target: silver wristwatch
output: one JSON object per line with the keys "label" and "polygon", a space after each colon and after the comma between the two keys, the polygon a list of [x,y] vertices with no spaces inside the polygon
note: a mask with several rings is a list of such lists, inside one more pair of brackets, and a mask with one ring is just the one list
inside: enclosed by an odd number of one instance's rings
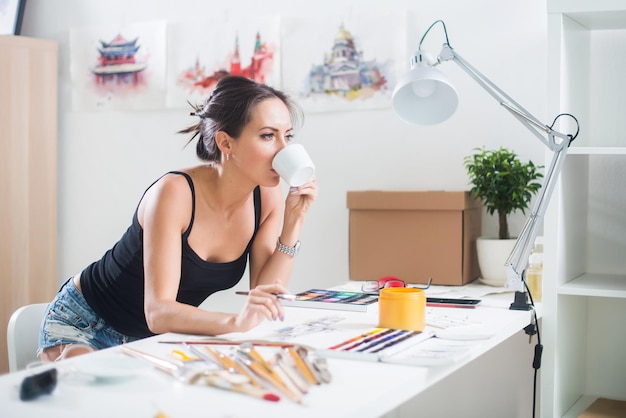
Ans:
{"label": "silver wristwatch", "polygon": [[277,239],[276,249],[281,252],[290,256],[295,257],[298,253],[300,249],[300,245],[301,245],[300,241],[297,241],[293,247],[287,246],[283,244],[280,242],[280,238]]}

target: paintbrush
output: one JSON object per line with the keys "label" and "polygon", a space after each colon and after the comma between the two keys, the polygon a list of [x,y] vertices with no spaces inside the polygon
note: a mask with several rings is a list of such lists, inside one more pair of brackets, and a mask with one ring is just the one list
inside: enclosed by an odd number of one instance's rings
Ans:
{"label": "paintbrush", "polygon": [[174,378],[179,381],[187,384],[191,384],[198,380],[202,375],[210,372],[210,370],[205,368],[199,369],[186,367],[167,360],[165,360],[151,354],[123,345],[122,344],[121,349],[125,354],[148,361],[154,365],[156,369]]}
{"label": "paintbrush", "polygon": [[[262,347],[292,347],[296,344],[292,343],[261,340],[244,340],[234,341],[236,340],[229,341],[221,340],[223,341],[200,340],[175,340],[169,341],[166,340],[162,341],[158,341],[158,343],[163,344],[177,344],[200,345],[215,345],[236,346],[247,343]],[[306,346],[311,350],[314,348]]]}
{"label": "paintbrush", "polygon": [[[296,299],[297,296],[295,294],[277,293],[271,293],[279,299],[284,300],[292,301]],[[236,291],[235,294],[238,295],[243,295],[245,296],[249,295],[249,291]]]}
{"label": "paintbrush", "polygon": [[304,400],[302,395],[291,390],[280,378],[270,366],[269,370],[255,359],[247,352],[242,350],[237,350],[237,353],[242,362],[254,373],[259,377],[270,384],[275,388],[295,402],[297,403],[304,404]]}
{"label": "paintbrush", "polygon": [[128,355],[136,358],[140,358],[148,361],[152,363],[157,369],[170,375],[175,376],[181,367],[177,364],[173,362],[166,360],[160,358],[152,355],[130,347],[126,345],[121,345],[120,347],[123,352]]}
{"label": "paintbrush", "polygon": [[264,386],[250,373],[242,366],[229,357],[222,353],[209,347],[202,347],[210,354],[228,371],[238,373],[248,377],[251,383],[260,388]]}
{"label": "paintbrush", "polygon": [[241,379],[237,379],[232,375],[226,376],[218,373],[202,376],[205,383],[211,386],[240,393],[261,399],[274,402],[280,401],[280,397],[273,393],[254,386],[249,383],[247,377],[240,375]]}
{"label": "paintbrush", "polygon": [[288,348],[284,348],[284,350],[290,357],[294,364],[296,368],[308,383],[314,385],[318,385],[321,383],[314,374],[312,370],[308,366],[304,360],[294,348],[290,347]]}
{"label": "paintbrush", "polygon": [[292,389],[295,389],[303,394],[307,394],[309,390],[309,384],[296,368],[294,364],[289,364],[289,358],[280,352],[277,352],[272,362],[276,371],[283,375],[283,380],[287,383],[291,384]]}

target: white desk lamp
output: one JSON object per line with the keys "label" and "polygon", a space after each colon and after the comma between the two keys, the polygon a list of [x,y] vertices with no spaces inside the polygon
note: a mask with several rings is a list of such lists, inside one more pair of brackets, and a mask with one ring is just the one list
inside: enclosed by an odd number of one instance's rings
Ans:
{"label": "white desk lamp", "polygon": [[[570,143],[578,136],[579,127],[577,119],[570,114],[559,114],[550,126],[545,125],[516,102],[490,80],[465,61],[449,44],[445,23],[441,20],[436,20],[424,33],[415,56],[411,57],[411,71],[400,79],[394,90],[392,99],[394,111],[405,121],[413,124],[428,125],[439,123],[451,116],[456,110],[458,102],[457,93],[445,76],[433,67],[445,61],[453,61],[457,64],[548,147],[554,154],[531,213],[525,224],[505,265],[507,273],[506,287],[515,290],[515,299],[510,309],[523,310],[531,309],[526,296],[525,272],[530,254],[556,182],[562,168]],[[436,62],[432,63],[426,62],[426,58],[421,46],[427,34],[438,23],[442,24],[446,39]],[[571,117],[576,127],[574,134],[565,134],[552,129],[561,115]]]}

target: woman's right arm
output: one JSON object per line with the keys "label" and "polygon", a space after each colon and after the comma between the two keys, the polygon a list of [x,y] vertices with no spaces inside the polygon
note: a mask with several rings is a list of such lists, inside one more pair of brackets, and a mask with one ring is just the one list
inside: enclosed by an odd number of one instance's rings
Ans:
{"label": "woman's right arm", "polygon": [[138,216],[143,229],[145,286],[144,311],[149,329],[155,333],[175,332],[208,335],[217,335],[226,333],[247,331],[266,319],[276,319],[279,315],[279,307],[276,299],[271,293],[286,292],[281,285],[268,285],[249,295],[242,310],[239,314],[212,312],[176,301],[180,280],[182,252],[181,236],[190,223],[192,198],[188,183],[182,176],[166,175],[153,185],[144,196],[140,205]]}

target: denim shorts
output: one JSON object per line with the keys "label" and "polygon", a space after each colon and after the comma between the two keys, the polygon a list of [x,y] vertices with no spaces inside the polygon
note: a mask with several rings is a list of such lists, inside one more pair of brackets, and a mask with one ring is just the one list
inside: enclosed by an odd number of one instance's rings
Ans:
{"label": "denim shorts", "polygon": [[137,337],[130,337],[117,332],[93,311],[82,294],[76,287],[71,277],[60,289],[53,301],[49,304],[47,313],[41,325],[39,336],[39,343],[38,356],[44,349],[60,345],[76,344],[85,345],[97,349],[102,349],[137,340]]}

